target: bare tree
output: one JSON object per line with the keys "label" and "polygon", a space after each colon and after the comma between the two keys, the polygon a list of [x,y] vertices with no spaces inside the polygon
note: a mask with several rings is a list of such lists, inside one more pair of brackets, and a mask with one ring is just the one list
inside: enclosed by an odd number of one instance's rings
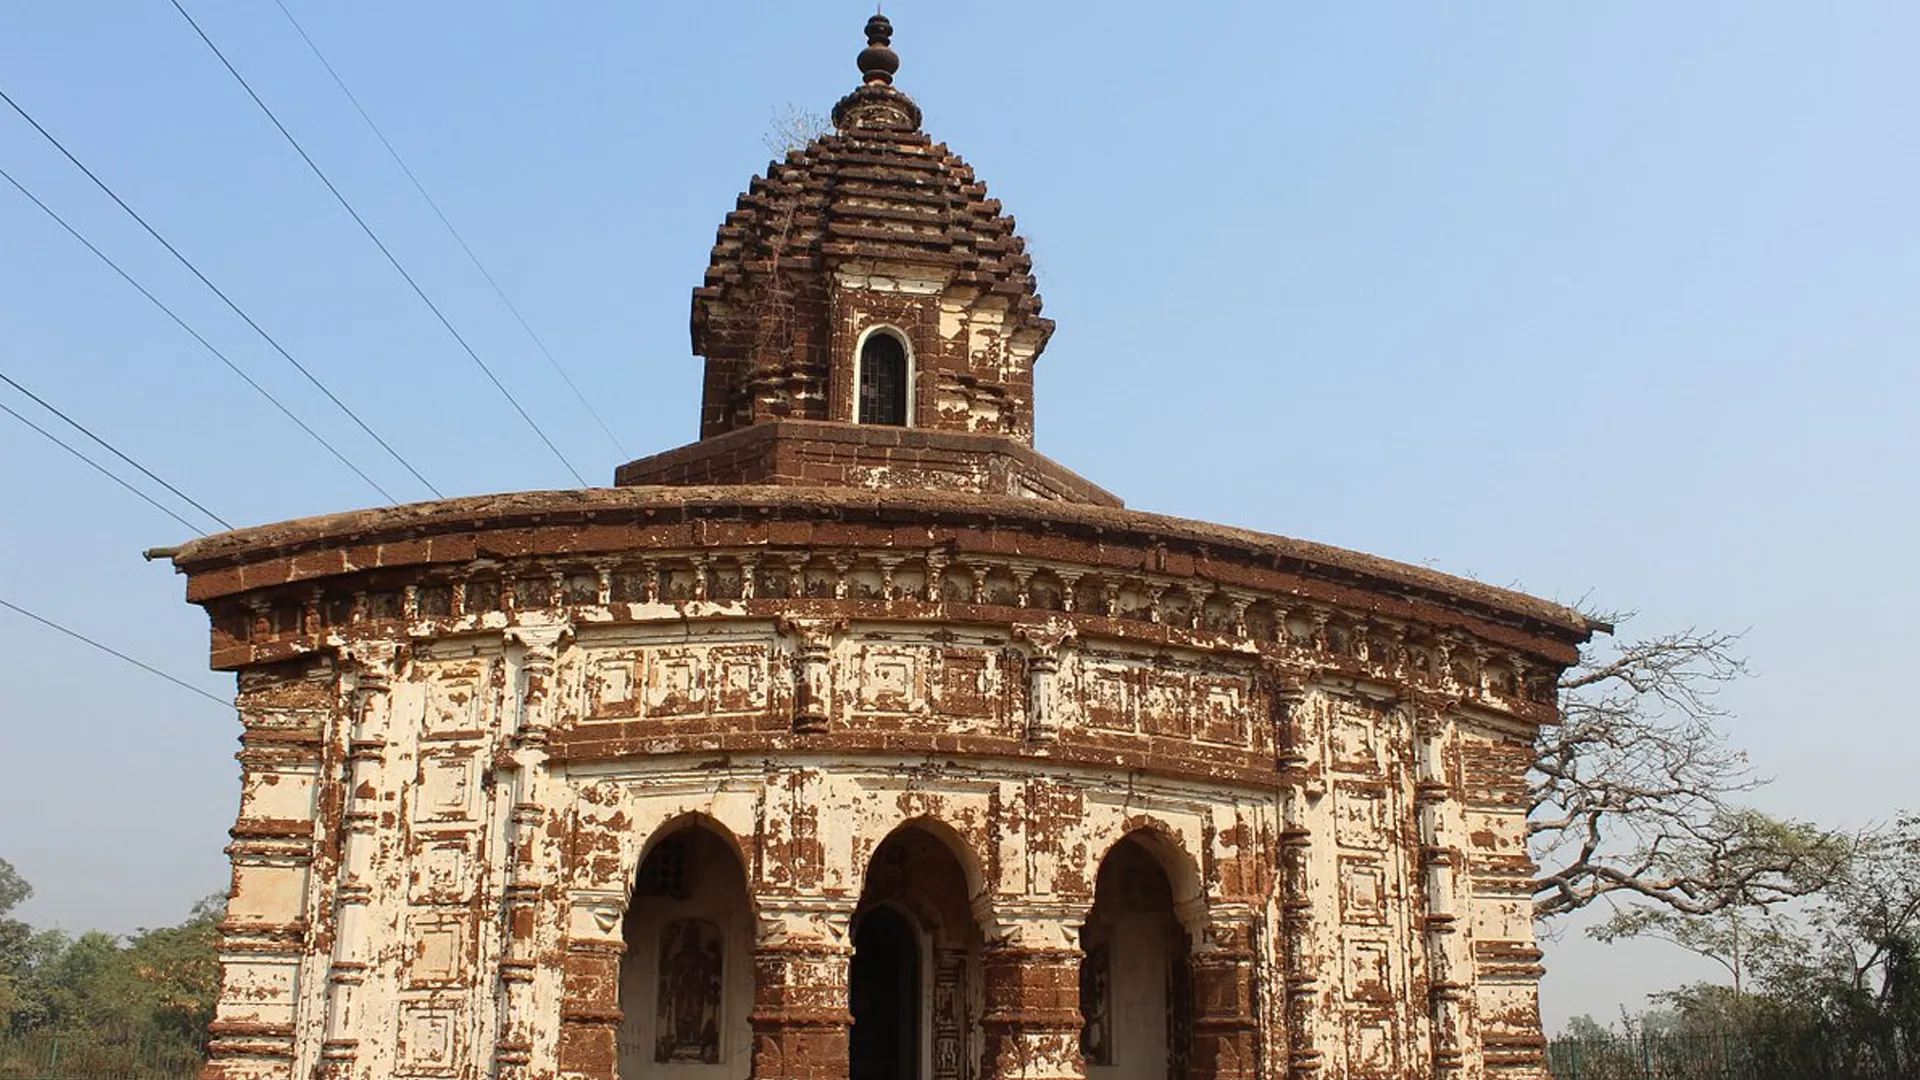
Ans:
{"label": "bare tree", "polygon": [[[1679,914],[1703,915],[1735,907],[1762,907],[1813,891],[1848,847],[1843,839],[1801,823],[1778,821],[1735,804],[1735,797],[1765,783],[1752,774],[1744,754],[1729,747],[1719,724],[1727,714],[1716,698],[1722,687],[1748,673],[1736,651],[1740,634],[1690,630],[1589,649],[1560,682],[1562,723],[1541,733],[1531,777],[1530,844],[1540,870],[1534,890],[1536,919],[1564,915],[1617,892],[1637,897]],[[1614,624],[1630,617],[1595,614],[1594,619]]]}
{"label": "bare tree", "polygon": [[815,140],[831,131],[831,125],[818,113],[789,104],[774,110],[767,129],[762,138],[763,145],[778,159],[783,159],[791,152],[803,149]]}

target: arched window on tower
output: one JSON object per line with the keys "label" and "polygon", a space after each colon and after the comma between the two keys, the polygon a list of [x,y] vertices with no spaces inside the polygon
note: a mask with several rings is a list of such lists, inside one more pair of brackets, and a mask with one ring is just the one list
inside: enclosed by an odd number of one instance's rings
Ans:
{"label": "arched window on tower", "polygon": [[867,336],[860,349],[856,422],[870,424],[907,425],[910,394],[910,365],[904,342],[892,332],[876,331]]}

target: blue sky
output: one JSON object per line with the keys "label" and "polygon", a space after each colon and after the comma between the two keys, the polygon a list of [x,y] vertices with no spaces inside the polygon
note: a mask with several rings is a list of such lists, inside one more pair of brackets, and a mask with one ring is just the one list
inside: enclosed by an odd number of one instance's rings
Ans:
{"label": "blue sky", "polygon": [[[1058,332],[1039,368],[1039,448],[1140,507],[1309,538],[1640,614],[1634,629],[1743,628],[1756,677],[1728,693],[1734,738],[1776,782],[1755,799],[1772,812],[1856,825],[1920,803],[1905,613],[1920,603],[1915,473],[1920,459],[1920,177],[1918,8],[1900,4],[1327,5],[941,4],[891,3],[903,87],[1022,223]],[[421,203],[272,3],[190,0],[191,10],[590,482],[608,483],[615,463],[692,439],[699,391],[685,321],[718,221],[769,155],[760,140],[785,105],[823,112],[856,81],[860,5],[289,1],[291,7],[618,435],[625,456],[599,431]],[[0,82],[447,494],[569,486],[572,480],[368,243],[165,1],[0,5]],[[222,847],[236,800],[234,721],[207,702],[1,613],[0,849],[39,889],[28,916],[75,929],[168,923],[225,880]],[[381,501],[9,188],[0,187],[0,366],[238,525]],[[204,672],[205,622],[166,567],[137,553],[185,538],[179,526],[0,417],[0,593],[225,695],[232,680]],[[403,501],[427,495],[10,113],[0,109],[0,161]],[[1548,1020],[1613,1006],[1696,970],[1654,947],[1601,951],[1571,933],[1551,948]]]}

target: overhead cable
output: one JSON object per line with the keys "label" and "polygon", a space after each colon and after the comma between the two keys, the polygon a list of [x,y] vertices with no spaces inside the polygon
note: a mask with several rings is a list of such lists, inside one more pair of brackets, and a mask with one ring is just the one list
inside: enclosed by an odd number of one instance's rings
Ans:
{"label": "overhead cable", "polygon": [[623,457],[628,456],[625,447],[557,359],[545,342],[530,324],[400,154],[291,11],[283,0],[274,0],[282,12],[315,57],[448,232],[576,398]]}
{"label": "overhead cable", "polygon": [[224,699],[130,656],[4,599],[0,597],[0,605],[42,625],[133,665],[147,672],[212,701],[229,710],[235,706],[232,701]]}
{"label": "overhead cable", "polygon": [[533,419],[385,244],[217,46],[177,0],[169,1],[312,171],[321,181],[435,317],[547,447],[581,486],[587,486],[585,479]]}
{"label": "overhead cable", "polygon": [[226,529],[235,528],[230,523],[136,461],[73,419],[64,412],[38,396],[1,371],[0,380],[32,400],[117,457],[166,489]]}
{"label": "overhead cable", "polygon": [[390,503],[397,502],[389,492],[298,416],[190,325],[169,306],[158,298],[60,215],[4,169],[0,167],[0,176],[131,286],[290,420]]}
{"label": "overhead cable", "polygon": [[0,409],[20,422],[54,443],[72,455],[173,519],[197,535],[204,535],[206,530],[188,521],[182,516],[87,456],[82,452],[5,404],[0,402]]}
{"label": "overhead cable", "polygon": [[8,94],[0,88],[0,99],[24,119],[105,194],[118,205],[277,352],[297,369],[303,376],[436,497],[443,497],[440,491],[372,429],[305,366],[205,275],[161,234]]}

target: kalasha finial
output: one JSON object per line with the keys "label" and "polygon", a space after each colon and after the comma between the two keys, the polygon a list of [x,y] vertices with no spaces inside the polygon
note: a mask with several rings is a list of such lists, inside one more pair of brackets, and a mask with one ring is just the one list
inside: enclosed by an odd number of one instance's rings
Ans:
{"label": "kalasha finial", "polygon": [[866,24],[865,31],[869,46],[858,55],[857,63],[867,85],[891,85],[900,63],[898,55],[891,49],[892,25],[883,14],[876,13]]}
{"label": "kalasha finial", "polygon": [[832,120],[837,130],[844,132],[857,130],[918,131],[922,113],[910,97],[893,87],[893,77],[899,66],[899,56],[891,49],[892,25],[883,14],[877,13],[866,24],[867,47],[860,53],[857,62],[863,77],[863,84],[840,100],[833,109]]}

